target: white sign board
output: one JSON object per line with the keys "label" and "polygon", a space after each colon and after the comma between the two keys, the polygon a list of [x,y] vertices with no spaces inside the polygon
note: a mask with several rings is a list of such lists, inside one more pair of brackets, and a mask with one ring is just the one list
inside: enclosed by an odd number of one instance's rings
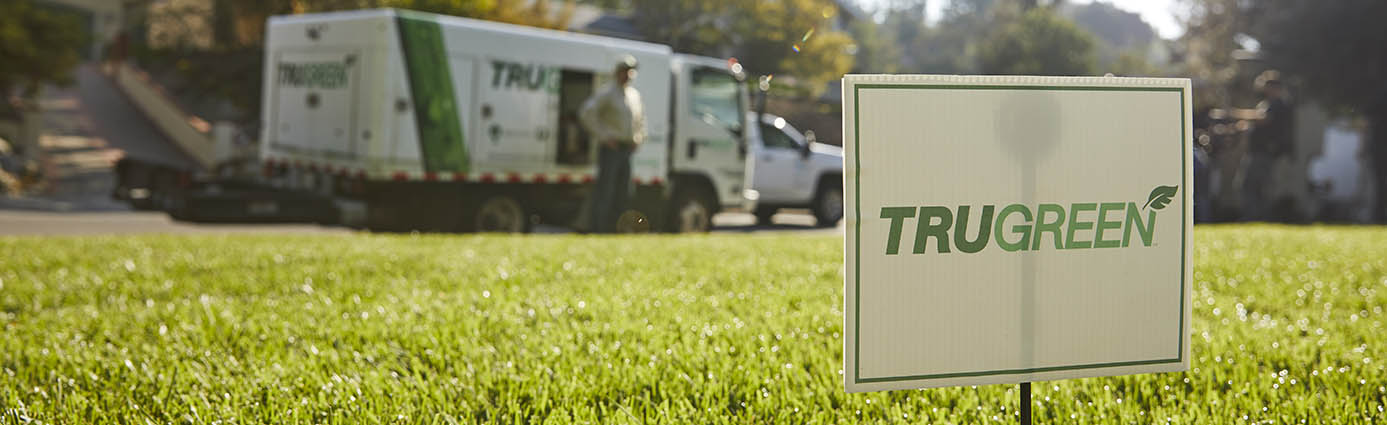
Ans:
{"label": "white sign board", "polygon": [[846,218],[845,328],[844,373],[849,392],[1007,383],[1187,370],[1189,361],[1192,226],[1190,92],[1188,79],[849,75],[843,79]]}

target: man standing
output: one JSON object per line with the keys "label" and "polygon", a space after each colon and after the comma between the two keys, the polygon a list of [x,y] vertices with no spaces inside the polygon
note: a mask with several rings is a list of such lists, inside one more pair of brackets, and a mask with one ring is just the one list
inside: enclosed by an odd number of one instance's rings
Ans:
{"label": "man standing", "polygon": [[631,177],[631,154],[644,140],[646,127],[642,103],[638,91],[630,85],[636,76],[637,60],[630,55],[626,55],[616,64],[613,83],[596,93],[584,103],[579,113],[580,122],[599,146],[597,177],[591,204],[591,223],[589,230],[595,233],[607,233],[615,231],[616,223],[626,205]]}
{"label": "man standing", "polygon": [[1256,80],[1257,87],[1262,91],[1263,100],[1259,103],[1254,118],[1254,126],[1249,138],[1248,156],[1244,169],[1243,192],[1243,215],[1245,220],[1264,220],[1271,216],[1268,212],[1270,206],[1267,199],[1268,186],[1273,183],[1272,174],[1281,158],[1290,156],[1293,152],[1293,109],[1285,97],[1284,89],[1278,72],[1269,70],[1262,73]]}

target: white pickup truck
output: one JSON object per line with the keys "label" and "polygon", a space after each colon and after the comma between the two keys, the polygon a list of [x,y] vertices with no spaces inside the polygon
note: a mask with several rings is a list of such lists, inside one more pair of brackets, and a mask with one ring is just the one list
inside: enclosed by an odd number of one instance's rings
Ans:
{"label": "white pickup truck", "polygon": [[758,126],[753,126],[753,138],[756,142],[752,188],[758,197],[755,212],[758,224],[769,224],[773,215],[781,208],[805,208],[810,209],[820,227],[833,227],[842,219],[844,212],[842,184],[843,153],[841,147],[816,142],[813,132],[802,133],[781,117],[765,113],[759,114],[752,112],[746,122],[758,122]]}

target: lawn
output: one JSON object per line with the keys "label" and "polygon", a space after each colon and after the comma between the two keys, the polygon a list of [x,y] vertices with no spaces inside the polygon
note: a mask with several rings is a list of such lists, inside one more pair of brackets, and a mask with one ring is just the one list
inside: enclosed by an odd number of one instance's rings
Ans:
{"label": "lawn", "polygon": [[[0,423],[513,423],[795,423],[804,422],[1015,423],[1019,392],[1015,385],[854,394],[842,390],[842,245],[839,237],[722,235],[637,237],[388,235],[239,236],[0,238]],[[1387,423],[1387,328],[1387,228],[1237,226],[1196,228],[1193,358],[1190,372],[1036,383],[1036,423]]]}

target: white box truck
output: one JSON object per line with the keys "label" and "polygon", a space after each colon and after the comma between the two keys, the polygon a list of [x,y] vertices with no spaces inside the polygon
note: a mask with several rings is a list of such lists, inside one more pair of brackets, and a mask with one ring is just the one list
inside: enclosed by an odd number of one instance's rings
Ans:
{"label": "white box truck", "polygon": [[[259,158],[266,172],[256,185],[279,195],[259,197],[252,191],[237,192],[225,182],[204,183],[171,204],[176,216],[193,220],[262,215],[271,218],[289,211],[317,210],[290,205],[311,198],[334,212],[309,215],[346,225],[382,230],[493,231],[523,232],[538,222],[583,228],[596,167],[596,145],[577,122],[578,109],[589,96],[608,82],[618,58],[632,54],[640,63],[634,85],[643,98],[648,130],[645,143],[632,155],[633,194],[624,225],[634,230],[707,231],[713,214],[726,209],[754,210],[754,196],[750,186],[748,96],[740,66],[734,61],[674,54],[669,46],[394,9],[381,9],[271,17],[267,29]],[[250,193],[227,203],[227,193]]]}

